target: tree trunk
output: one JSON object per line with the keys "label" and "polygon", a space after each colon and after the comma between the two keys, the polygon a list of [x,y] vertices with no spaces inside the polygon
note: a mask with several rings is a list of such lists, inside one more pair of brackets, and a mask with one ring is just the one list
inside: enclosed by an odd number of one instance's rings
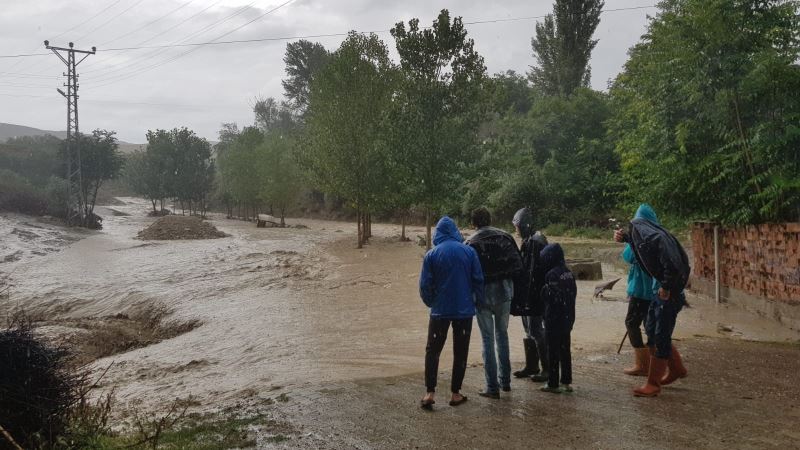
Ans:
{"label": "tree trunk", "polygon": [[151,201],[153,208],[153,213],[156,214],[157,212],[157,200],[155,199],[151,199]]}
{"label": "tree trunk", "polygon": [[283,207],[280,209],[281,213],[280,220],[280,224],[281,228],[285,228],[286,224],[285,223],[285,207]]}
{"label": "tree trunk", "polygon": [[401,215],[401,235],[400,240],[401,242],[405,242],[407,240],[406,235],[406,214],[404,211]]}
{"label": "tree trunk", "polygon": [[426,220],[425,218],[426,226],[426,249],[429,250],[432,248],[432,242],[431,235],[432,237],[431,228],[431,211],[428,207],[428,209],[426,209]]}
{"label": "tree trunk", "polygon": [[357,248],[359,249],[363,248],[362,222],[362,215],[360,209],[358,209],[357,212],[357,241],[358,239]]}

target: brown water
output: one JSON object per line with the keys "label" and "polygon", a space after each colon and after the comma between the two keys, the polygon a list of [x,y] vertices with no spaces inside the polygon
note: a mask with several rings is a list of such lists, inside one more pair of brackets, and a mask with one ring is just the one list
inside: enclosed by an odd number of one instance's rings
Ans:
{"label": "brown water", "polygon": [[[124,205],[112,207],[131,216],[116,216],[104,207],[98,212],[106,218],[102,232],[82,234],[36,223],[50,233],[61,233],[67,243],[81,237],[80,241],[58,247],[61,251],[30,253],[46,239],[32,239],[13,248],[27,256],[0,265],[0,270],[9,275],[14,285],[10,302],[48,316],[61,318],[104,317],[162,304],[173,310],[173,319],[202,321],[203,325],[179,337],[95,362],[100,369],[115,361],[103,385],[116,386],[119,400],[155,405],[177,397],[194,396],[205,407],[227,406],[242,398],[280,387],[286,389],[337,382],[422,372],[428,311],[417,297],[417,282],[423,249],[411,243],[398,243],[399,226],[375,225],[373,242],[361,251],[354,248],[354,224],[307,220],[289,220],[307,225],[308,229],[257,229],[254,224],[214,217],[213,223],[232,237],[212,240],[143,242],[133,237],[154,219],[145,216],[149,203],[125,197]],[[776,341],[797,341],[798,333],[741,311],[694,299],[694,307],[680,314],[676,335],[678,339],[701,335]],[[626,308],[623,279],[603,301],[590,299],[595,282],[581,282],[573,342],[576,349],[601,354],[614,353],[624,332],[623,321]],[[514,319],[511,327],[512,361],[521,360],[521,325]],[[5,240],[11,228],[28,230],[19,216],[6,216],[0,224]],[[479,333],[471,344],[470,363],[481,362]],[[719,323],[733,328],[733,332],[718,332]],[[425,230],[411,227],[411,238]],[[445,351],[442,368],[451,363]],[[609,271],[605,279],[623,276]]]}

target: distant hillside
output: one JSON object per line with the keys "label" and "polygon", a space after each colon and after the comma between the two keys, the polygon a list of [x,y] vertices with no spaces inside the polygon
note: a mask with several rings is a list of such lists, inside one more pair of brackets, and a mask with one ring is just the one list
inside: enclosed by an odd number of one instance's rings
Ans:
{"label": "distant hillside", "polygon": [[36,128],[19,125],[4,123],[0,123],[0,142],[5,142],[7,139],[15,137],[34,136],[49,134],[62,139],[66,138],[66,131],[57,131],[41,130]]}
{"label": "distant hillside", "polygon": [[[55,131],[45,130],[19,125],[4,123],[0,123],[0,143],[5,142],[8,138],[27,136],[37,136],[49,134],[62,139],[66,139],[66,131]],[[145,150],[146,146],[145,144],[133,144],[118,140],[120,152],[127,154],[137,150]]]}

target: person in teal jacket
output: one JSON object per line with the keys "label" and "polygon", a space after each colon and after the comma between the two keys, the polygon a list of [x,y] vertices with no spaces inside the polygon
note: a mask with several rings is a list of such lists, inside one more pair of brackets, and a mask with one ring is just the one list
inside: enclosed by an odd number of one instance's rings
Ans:
{"label": "person in teal jacket", "polygon": [[[651,302],[655,299],[656,295],[653,290],[654,281],[641,267],[637,261],[630,244],[626,244],[621,256],[630,267],[628,274],[627,291],[629,302],[625,323],[628,333],[629,341],[635,352],[635,362],[633,367],[625,369],[623,373],[634,376],[647,376],[649,367],[649,352],[643,340],[641,329],[642,323],[646,319]],[[639,206],[634,218],[642,218],[656,224],[660,224],[653,208],[648,204],[644,203]],[[621,230],[615,233],[615,240],[617,240]]]}

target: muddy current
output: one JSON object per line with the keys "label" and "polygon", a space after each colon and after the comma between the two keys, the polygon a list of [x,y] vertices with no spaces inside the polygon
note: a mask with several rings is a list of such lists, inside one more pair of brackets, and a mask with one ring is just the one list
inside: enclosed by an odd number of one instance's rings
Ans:
{"label": "muddy current", "polygon": [[[0,313],[21,307],[38,317],[65,320],[96,320],[136,314],[153,308],[166,311],[171,322],[198,324],[180,335],[93,362],[98,371],[111,365],[102,386],[115,387],[119,401],[157,405],[178,397],[193,397],[205,408],[221,407],[262,392],[297,389],[329,383],[422,373],[428,311],[418,298],[417,283],[423,249],[412,243],[399,243],[399,225],[375,225],[373,242],[361,250],[355,249],[353,224],[310,220],[289,220],[289,224],[302,223],[309,228],[259,229],[254,224],[212,216],[212,223],[231,237],[219,239],[187,241],[141,241],[134,236],[155,219],[146,217],[148,202],[124,197],[118,206],[98,208],[105,220],[102,232],[81,232],[15,215],[0,216],[0,270],[11,287],[8,298],[1,300]],[[605,279],[624,278],[604,299],[592,299],[595,282],[581,282],[573,341],[576,351],[600,355],[614,354],[623,334],[625,276],[613,264],[604,264]],[[693,307],[680,314],[676,337],[717,336],[754,340],[797,341],[798,334],[771,321],[701,299],[692,299]],[[517,319],[513,319],[510,328],[512,363],[522,360],[522,331]],[[470,365],[481,363],[480,334],[475,332],[470,351]],[[442,367],[450,367],[450,356],[444,351]],[[425,230],[413,227],[408,231],[412,238]]]}

